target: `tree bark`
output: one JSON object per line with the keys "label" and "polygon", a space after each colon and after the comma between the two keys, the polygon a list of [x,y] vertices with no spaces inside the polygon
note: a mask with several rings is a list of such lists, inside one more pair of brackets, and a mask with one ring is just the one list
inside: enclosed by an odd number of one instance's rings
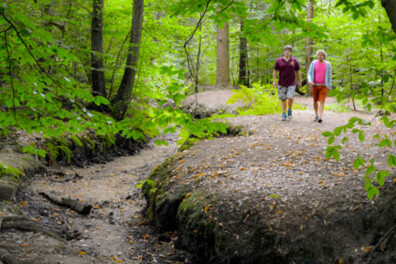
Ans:
{"label": "tree bark", "polygon": [[[240,37],[240,46],[239,69],[239,78],[238,83],[248,87],[249,86],[248,71],[248,56],[247,45],[247,41],[246,37]],[[243,34],[243,29],[244,25],[242,20],[240,26],[241,35]]]}
{"label": "tree bark", "polygon": [[130,102],[136,75],[139,53],[141,38],[143,18],[144,4],[144,0],[133,0],[133,13],[131,33],[130,44],[127,57],[126,66],[123,77],[121,82],[120,87],[113,101],[113,108],[112,112],[113,116],[116,120],[122,120],[128,108]]}
{"label": "tree bark", "polygon": [[103,14],[104,0],[93,0],[93,10],[91,30],[91,55],[92,77],[92,92],[94,96],[100,95],[106,98],[105,78],[104,73],[103,50]]}
{"label": "tree bark", "polygon": [[396,33],[396,0],[381,0],[381,5],[383,6],[386,11],[390,21],[391,22],[393,31]]}
{"label": "tree bark", "polygon": [[225,23],[222,28],[217,27],[217,60],[216,83],[216,87],[222,88],[230,86],[230,81],[229,58],[229,24]]}
{"label": "tree bark", "polygon": [[[312,57],[313,55],[313,42],[311,38],[307,36],[306,39],[306,73],[308,73],[309,67],[313,59]],[[311,0],[308,1],[307,14],[307,22],[309,23],[313,17],[314,13],[314,9],[313,4],[315,3]],[[307,89],[306,96],[311,96],[312,94],[312,87],[309,86],[311,85],[307,85]]]}

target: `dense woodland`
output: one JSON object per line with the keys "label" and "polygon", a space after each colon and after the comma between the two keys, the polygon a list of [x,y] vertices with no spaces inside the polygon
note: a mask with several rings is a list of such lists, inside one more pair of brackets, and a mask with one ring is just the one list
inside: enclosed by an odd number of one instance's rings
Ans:
{"label": "dense woodland", "polygon": [[[173,0],[169,1],[137,0],[91,0],[34,0],[26,1],[4,0],[0,6],[0,127],[1,137],[6,137],[20,130],[43,137],[46,144],[25,146],[24,151],[40,156],[68,155],[67,139],[81,145],[80,137],[104,137],[110,145],[115,143],[115,136],[119,134],[137,141],[181,129],[181,143],[192,134],[202,137],[227,129],[225,124],[208,119],[198,120],[178,109],[178,105],[186,96],[210,87],[231,89],[237,86],[250,87],[262,97],[271,92],[271,75],[275,59],[282,55],[283,45],[293,44],[293,56],[299,60],[302,67],[302,76],[306,76],[306,69],[318,49],[325,49],[334,69],[333,79],[336,89],[332,94],[340,101],[347,100],[355,108],[359,105],[368,111],[374,107],[388,113],[396,112],[395,100],[396,86],[396,1],[327,0],[317,1],[288,0],[284,1],[252,0]],[[328,155],[336,157],[339,146],[331,146],[336,136],[363,121],[357,119],[324,135],[329,137]],[[389,173],[385,171],[366,179],[368,183],[366,187],[372,198],[379,190],[370,183],[377,180],[380,185]],[[277,103],[276,96],[271,104],[264,100],[260,109],[267,108],[266,112],[277,111],[271,106]],[[396,143],[385,137],[378,140],[382,146],[395,147]],[[384,114],[384,125],[392,127],[396,121]],[[396,157],[389,155],[389,167],[396,166]],[[364,131],[355,129],[356,133],[364,140]],[[358,158],[354,163],[357,168],[364,162]],[[10,169],[1,166],[2,173]],[[376,169],[372,167],[368,177]]]}

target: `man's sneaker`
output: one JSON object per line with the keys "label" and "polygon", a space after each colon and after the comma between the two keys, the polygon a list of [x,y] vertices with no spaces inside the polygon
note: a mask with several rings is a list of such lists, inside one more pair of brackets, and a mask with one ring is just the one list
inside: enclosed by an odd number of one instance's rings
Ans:
{"label": "man's sneaker", "polygon": [[285,121],[286,121],[286,113],[283,113],[282,115],[282,119],[280,120]]}
{"label": "man's sneaker", "polygon": [[318,122],[319,118],[320,117],[316,116],[315,117],[313,121],[314,122]]}
{"label": "man's sneaker", "polygon": [[318,123],[322,123],[322,119],[320,117],[318,120]]}
{"label": "man's sneaker", "polygon": [[288,109],[288,120],[291,120],[292,118],[292,110],[290,109]]}

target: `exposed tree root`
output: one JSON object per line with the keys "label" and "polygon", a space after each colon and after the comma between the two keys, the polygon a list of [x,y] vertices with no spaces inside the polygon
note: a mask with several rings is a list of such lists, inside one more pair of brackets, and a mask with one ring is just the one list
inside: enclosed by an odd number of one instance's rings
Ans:
{"label": "exposed tree root", "polygon": [[64,197],[59,197],[59,195],[53,195],[45,192],[41,192],[39,193],[47,199],[55,203],[55,204],[69,208],[75,211],[80,214],[84,215],[88,215],[92,209],[92,205],[87,205],[77,199],[73,199]]}
{"label": "exposed tree root", "polygon": [[0,229],[16,229],[20,230],[29,231],[39,232],[47,235],[51,235],[51,233],[47,231],[43,228],[41,224],[34,220],[29,219],[25,216],[6,216],[4,217],[0,217]]}

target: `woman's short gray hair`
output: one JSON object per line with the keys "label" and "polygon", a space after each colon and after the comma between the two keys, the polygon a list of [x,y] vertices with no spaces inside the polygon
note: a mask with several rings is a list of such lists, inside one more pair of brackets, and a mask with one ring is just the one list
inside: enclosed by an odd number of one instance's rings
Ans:
{"label": "woman's short gray hair", "polygon": [[327,56],[327,55],[325,51],[321,49],[316,52],[316,56],[320,53],[322,53],[326,58]]}

